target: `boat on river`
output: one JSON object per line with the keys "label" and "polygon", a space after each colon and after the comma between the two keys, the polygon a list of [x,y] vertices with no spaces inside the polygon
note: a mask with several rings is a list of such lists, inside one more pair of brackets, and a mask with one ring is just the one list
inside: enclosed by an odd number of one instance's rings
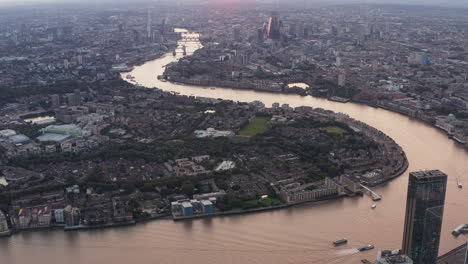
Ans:
{"label": "boat on river", "polygon": [[330,96],[332,97],[328,98],[328,100],[342,103],[346,103],[350,101],[350,99],[336,96]]}
{"label": "boat on river", "polygon": [[376,204],[375,203],[371,205],[371,208],[374,209],[376,208]]}
{"label": "boat on river", "polygon": [[334,241],[333,242],[334,246],[338,246],[342,245],[347,244],[348,240],[346,239],[342,239]]}
{"label": "boat on river", "polygon": [[374,246],[370,244],[369,245],[362,247],[358,248],[358,250],[362,252],[363,251],[371,250],[374,249]]}

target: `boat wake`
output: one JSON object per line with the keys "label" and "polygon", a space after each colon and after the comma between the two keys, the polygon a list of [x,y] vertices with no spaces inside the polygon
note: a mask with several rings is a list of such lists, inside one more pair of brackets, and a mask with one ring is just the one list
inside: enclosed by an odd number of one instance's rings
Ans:
{"label": "boat wake", "polygon": [[337,250],[336,253],[337,255],[341,255],[341,256],[345,255],[349,255],[354,254],[359,252],[360,251],[356,248],[352,248],[354,249],[349,249]]}

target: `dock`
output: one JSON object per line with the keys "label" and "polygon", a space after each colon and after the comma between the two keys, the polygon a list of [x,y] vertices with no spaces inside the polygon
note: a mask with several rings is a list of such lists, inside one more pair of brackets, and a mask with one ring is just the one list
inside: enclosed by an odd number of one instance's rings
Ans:
{"label": "dock", "polygon": [[457,177],[457,186],[460,188],[464,187],[463,186],[461,182],[459,177]]}
{"label": "dock", "polygon": [[366,186],[361,184],[359,185],[365,190],[368,195],[370,195],[373,201],[378,201],[382,199],[382,197],[376,193]]}

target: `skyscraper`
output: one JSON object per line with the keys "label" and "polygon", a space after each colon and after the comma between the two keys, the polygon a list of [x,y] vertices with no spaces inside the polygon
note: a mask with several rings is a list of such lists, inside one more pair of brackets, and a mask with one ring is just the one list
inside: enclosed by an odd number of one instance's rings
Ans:
{"label": "skyscraper", "polygon": [[281,22],[280,21],[278,12],[273,12],[269,19],[267,29],[267,37],[270,39],[279,40],[281,36],[280,31]]}
{"label": "skyscraper", "polygon": [[454,249],[441,256],[437,258],[437,264],[467,264],[468,262],[468,242],[465,242],[465,243]]}
{"label": "skyscraper", "polygon": [[57,94],[53,94],[49,97],[51,97],[51,106],[54,108],[58,108],[60,105],[60,96]]}
{"label": "skyscraper", "polygon": [[411,172],[409,178],[405,219],[402,249],[404,253],[411,257],[415,264],[435,264],[437,259],[445,200],[447,175],[438,170],[432,170],[428,171]]}
{"label": "skyscraper", "polygon": [[152,24],[151,26],[152,22],[151,11],[148,10],[147,15],[147,39],[150,40],[151,40],[152,30]]}
{"label": "skyscraper", "polygon": [[339,73],[338,78],[338,86],[342,87],[346,85],[346,77],[345,73],[341,72],[343,73]]}
{"label": "skyscraper", "polygon": [[79,89],[75,89],[74,92],[75,93],[71,93],[67,94],[68,104],[70,106],[77,106],[81,105],[81,93]]}
{"label": "skyscraper", "polygon": [[233,25],[232,28],[233,32],[233,36],[234,40],[239,41],[241,40],[241,25],[237,24],[235,25]]}

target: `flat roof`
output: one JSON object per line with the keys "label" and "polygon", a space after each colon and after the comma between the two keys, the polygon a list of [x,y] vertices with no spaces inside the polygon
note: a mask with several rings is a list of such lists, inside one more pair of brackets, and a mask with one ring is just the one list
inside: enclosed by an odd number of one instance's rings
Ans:
{"label": "flat roof", "polygon": [[182,207],[186,208],[191,207],[192,207],[192,204],[189,202],[183,202],[182,205]]}
{"label": "flat roof", "polygon": [[21,143],[26,142],[30,140],[30,138],[24,135],[20,134],[16,135],[14,135],[9,137],[10,140],[14,143]]}
{"label": "flat roof", "polygon": [[70,135],[59,134],[51,133],[46,133],[36,138],[41,142],[45,142],[49,141],[56,142],[62,142],[71,137]]}

